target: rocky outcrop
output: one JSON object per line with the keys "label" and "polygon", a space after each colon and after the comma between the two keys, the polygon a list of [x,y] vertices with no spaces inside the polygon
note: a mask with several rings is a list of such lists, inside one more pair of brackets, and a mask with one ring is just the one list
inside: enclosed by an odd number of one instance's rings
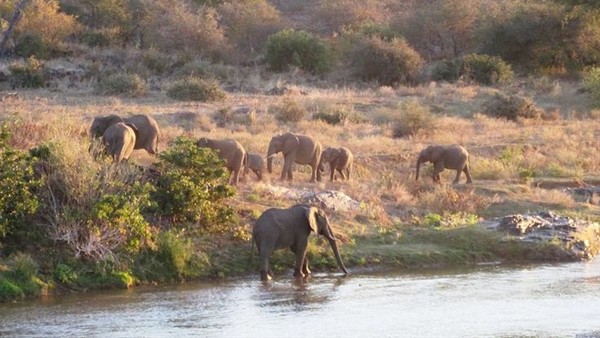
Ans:
{"label": "rocky outcrop", "polygon": [[530,214],[518,214],[506,216],[489,222],[487,227],[505,232],[524,242],[556,242],[563,247],[568,255],[573,259],[584,260],[593,258],[597,253],[600,240],[600,225],[595,222],[574,219],[566,216],[561,216],[549,211]]}
{"label": "rocky outcrop", "polygon": [[272,195],[289,199],[296,200],[300,203],[307,203],[317,205],[322,208],[333,211],[356,211],[360,209],[360,202],[353,199],[341,191],[332,190],[322,191],[315,191],[304,189],[293,189],[280,186],[266,185],[265,187]]}

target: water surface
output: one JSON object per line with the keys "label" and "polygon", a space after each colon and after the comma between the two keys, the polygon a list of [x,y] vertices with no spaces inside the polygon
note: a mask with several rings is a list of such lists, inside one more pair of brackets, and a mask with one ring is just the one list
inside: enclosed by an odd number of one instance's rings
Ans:
{"label": "water surface", "polygon": [[310,337],[539,337],[600,337],[600,259],[593,262],[512,267],[486,266],[460,271],[354,273],[346,277],[335,274],[317,274],[305,281],[296,281],[288,275],[281,276],[274,282],[264,284],[255,277],[212,283],[192,283],[187,285],[89,293],[0,305],[0,336],[63,337],[67,336],[84,337],[288,337],[292,331]]}

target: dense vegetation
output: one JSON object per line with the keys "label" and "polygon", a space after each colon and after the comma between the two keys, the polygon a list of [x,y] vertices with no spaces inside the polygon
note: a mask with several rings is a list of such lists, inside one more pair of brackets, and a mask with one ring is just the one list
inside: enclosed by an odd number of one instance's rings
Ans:
{"label": "dense vegetation", "polygon": [[[265,206],[290,205],[261,185],[248,184],[237,191],[226,183],[228,175],[213,152],[195,147],[191,137],[204,133],[239,138],[249,150],[263,153],[270,135],[287,129],[321,134],[322,142],[351,144],[357,154],[413,154],[415,145],[437,142],[469,143],[480,148],[473,172],[477,180],[517,182],[516,186],[466,190],[405,183],[407,172],[388,167],[400,161],[358,156],[357,181],[342,188],[362,202],[359,212],[333,212],[332,218],[346,227],[340,234],[346,247],[342,250],[352,265],[386,262],[401,266],[419,266],[494,259],[548,259],[555,247],[526,248],[498,242],[498,236],[470,227],[481,217],[495,216],[520,204],[523,210],[536,209],[529,200],[595,216],[597,210],[561,195],[543,196],[529,184],[538,177],[580,179],[600,168],[594,156],[593,130],[585,130],[576,118],[596,118],[594,106],[600,104],[600,7],[592,1],[442,0],[278,0],[209,1],[197,0],[0,0],[0,30],[5,32],[0,49],[0,90],[3,102],[0,137],[0,300],[39,294],[50,288],[69,290],[248,273],[249,225]],[[159,119],[166,135],[161,152],[155,159],[138,155],[135,161],[117,166],[87,151],[95,146],[87,134],[89,117],[115,111],[125,114],[162,111],[169,115]],[[590,93],[589,107],[561,102],[561,81],[582,81],[577,93]],[[309,256],[320,269],[336,266],[326,248],[314,241]],[[546,125],[547,134],[533,135],[534,124],[573,118],[566,126]],[[289,256],[282,252],[273,259],[275,271],[289,266]],[[501,146],[489,143],[496,130],[519,130],[499,136]],[[238,114],[232,107],[242,103],[256,107],[247,114]],[[539,97],[554,97],[552,103],[541,107]],[[20,20],[15,20],[15,9],[25,4]],[[323,91],[309,96],[306,88],[318,89]],[[491,204],[502,211],[490,212]]]}

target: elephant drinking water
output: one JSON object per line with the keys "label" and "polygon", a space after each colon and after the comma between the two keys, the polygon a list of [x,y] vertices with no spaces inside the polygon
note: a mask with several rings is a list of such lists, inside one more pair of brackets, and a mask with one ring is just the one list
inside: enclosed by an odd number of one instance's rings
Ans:
{"label": "elephant drinking water", "polygon": [[297,255],[294,273],[294,277],[304,277],[310,273],[306,256],[309,235],[312,231],[327,238],[340,268],[344,273],[348,273],[343,263],[332,231],[327,217],[324,212],[317,208],[306,205],[296,205],[287,209],[271,208],[264,211],[254,224],[253,233],[253,239],[257,246],[260,259],[260,272],[262,280],[269,280],[272,276],[269,266],[269,258],[274,250],[288,248]]}

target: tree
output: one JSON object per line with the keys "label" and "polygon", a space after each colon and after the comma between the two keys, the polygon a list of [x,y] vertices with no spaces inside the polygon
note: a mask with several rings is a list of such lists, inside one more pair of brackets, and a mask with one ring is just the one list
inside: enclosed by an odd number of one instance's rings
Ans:
{"label": "tree", "polygon": [[0,58],[5,54],[6,45],[14,29],[18,22],[21,18],[24,10],[27,5],[31,0],[22,0],[15,8],[13,16],[11,20],[9,20],[7,29],[3,33],[0,42]]}

